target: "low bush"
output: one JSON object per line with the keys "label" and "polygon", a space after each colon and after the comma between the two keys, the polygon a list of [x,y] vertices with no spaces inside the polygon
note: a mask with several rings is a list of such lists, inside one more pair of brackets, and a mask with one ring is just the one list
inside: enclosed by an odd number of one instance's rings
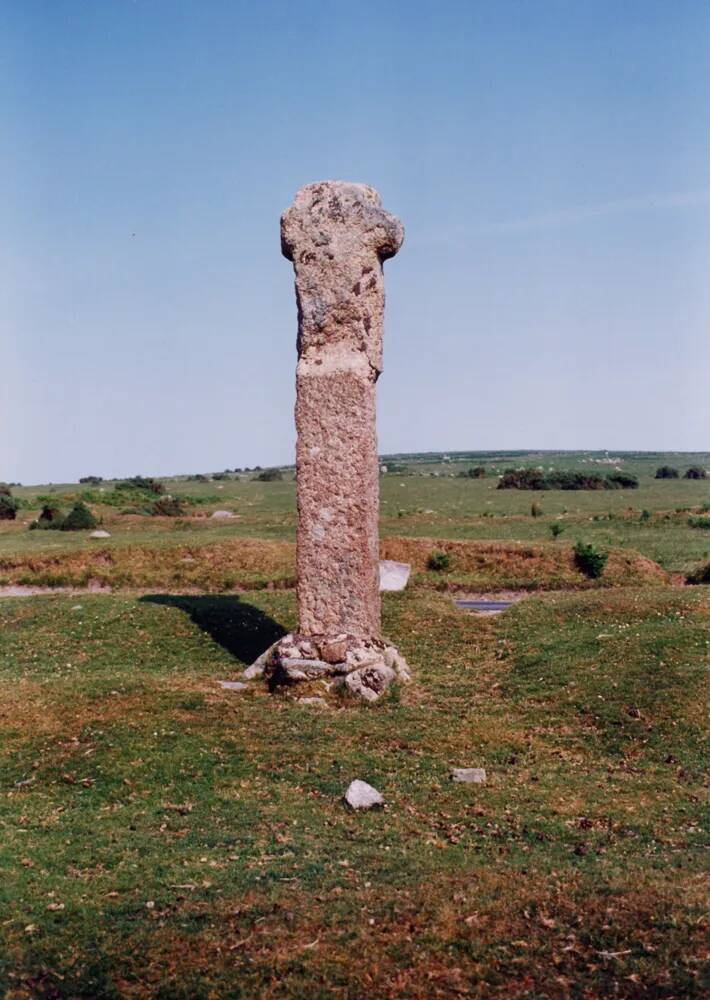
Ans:
{"label": "low bush", "polygon": [[0,520],[15,520],[19,504],[16,498],[12,497],[9,488],[0,491]]}
{"label": "low bush", "polygon": [[179,499],[169,496],[164,496],[154,502],[151,507],[150,512],[152,516],[177,517],[184,516],[184,509]]}
{"label": "low bush", "polygon": [[684,478],[694,480],[698,480],[707,478],[706,470],[699,466],[692,466],[685,471]]}
{"label": "low bush", "polygon": [[639,485],[638,478],[632,474],[620,472],[614,472],[607,475],[605,481],[605,488],[610,489],[637,489]]}
{"label": "low bush", "polygon": [[103,477],[92,475],[87,476],[79,478],[79,483],[82,484],[94,485],[95,486],[100,485],[103,481]]}
{"label": "low bush", "polygon": [[30,530],[60,530],[64,521],[65,516],[57,504],[49,501],[44,504],[37,520],[30,524]]}
{"label": "low bush", "polygon": [[710,562],[692,572],[687,577],[687,582],[690,584],[702,585],[700,584],[710,584]]}
{"label": "low bush", "polygon": [[159,494],[165,494],[165,486],[152,477],[135,476],[128,479],[116,483],[115,490],[122,491],[138,491]]}
{"label": "low bush", "polygon": [[66,517],[62,520],[61,527],[61,531],[70,531],[87,530],[96,528],[97,522],[93,514],[83,502],[77,501]]}
{"label": "low bush", "polygon": [[669,466],[661,466],[656,470],[655,477],[657,479],[679,479],[679,473],[676,468]]}
{"label": "low bush", "polygon": [[602,575],[608,558],[608,554],[601,551],[591,544],[578,541],[574,548],[575,563],[580,570],[587,576],[592,579],[599,579]]}
{"label": "low bush", "polygon": [[463,470],[458,473],[458,478],[470,478],[475,479],[484,478],[486,475],[486,469],[482,466],[477,466],[467,469],[469,470]]}
{"label": "low bush", "polygon": [[553,522],[549,527],[550,532],[554,540],[556,539],[561,535],[565,529],[563,525],[557,522]]}
{"label": "low bush", "polygon": [[451,565],[451,559],[448,553],[439,550],[431,553],[427,560],[427,568],[433,571],[443,571],[449,569]]}
{"label": "low bush", "polygon": [[708,530],[710,530],[710,517],[704,516],[700,516],[694,517],[692,516],[688,518],[688,524],[690,527]]}
{"label": "low bush", "polygon": [[541,506],[537,502],[533,502],[531,506],[531,515],[533,518],[537,518],[543,515],[543,510]]}
{"label": "low bush", "polygon": [[268,469],[260,472],[254,477],[255,481],[263,482],[282,481],[283,479],[283,475],[280,469]]}

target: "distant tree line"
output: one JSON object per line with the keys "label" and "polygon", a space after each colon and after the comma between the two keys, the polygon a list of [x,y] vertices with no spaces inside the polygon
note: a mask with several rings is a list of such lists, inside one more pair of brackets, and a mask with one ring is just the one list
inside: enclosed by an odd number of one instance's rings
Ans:
{"label": "distant tree line", "polygon": [[545,490],[602,490],[637,489],[639,484],[636,476],[621,472],[613,472],[605,476],[595,473],[569,471],[565,470],[549,471],[529,468],[525,469],[507,469],[498,484],[498,489]]}

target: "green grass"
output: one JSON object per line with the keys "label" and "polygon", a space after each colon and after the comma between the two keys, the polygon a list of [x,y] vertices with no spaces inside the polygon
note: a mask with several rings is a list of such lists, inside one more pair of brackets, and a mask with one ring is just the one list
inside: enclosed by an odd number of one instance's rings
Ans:
{"label": "green grass", "polygon": [[[532,597],[493,622],[463,615],[444,595],[414,590],[385,600],[385,628],[414,666],[415,681],[375,707],[319,711],[267,694],[258,682],[244,695],[217,687],[296,620],[294,594],[261,592],[230,597],[52,597],[0,602],[1,717],[0,982],[8,997],[290,997],[571,996],[702,997],[704,807],[710,604],[704,589],[651,588]],[[356,816],[340,800],[355,776],[376,784],[388,801],[384,811]],[[489,778],[484,786],[454,785],[447,778],[454,766],[484,766]]]}
{"label": "green grass", "polygon": [[[456,478],[456,471],[480,463],[476,460],[454,463],[410,462],[411,475],[382,475],[381,480],[381,536],[399,535],[459,539],[542,541],[551,538],[550,525],[562,524],[564,542],[588,541],[597,546],[630,547],[653,559],[669,572],[686,574],[710,557],[710,537],[693,526],[688,517],[702,515],[704,505],[710,504],[710,480],[654,480],[656,467],[667,463],[683,469],[692,464],[710,465],[710,456],[660,454],[626,456],[620,467],[640,478],[639,490],[531,493],[527,491],[497,490],[495,475],[479,480]],[[245,479],[205,483],[188,482],[184,477],[164,481],[168,490],[189,497],[219,499],[189,508],[190,517],[178,520],[121,516],[113,507],[95,507],[112,534],[111,545],[134,544],[137,540],[151,546],[195,544],[237,537],[253,537],[294,540],[296,531],[295,482],[260,483]],[[38,512],[37,506],[22,510],[18,522],[0,522],[0,555],[77,549],[88,545],[85,534],[61,533],[61,537],[41,537],[25,528]],[[614,466],[590,465],[588,459],[602,453],[536,453],[525,459],[499,461],[483,460],[491,471],[522,464],[609,471]],[[45,486],[17,488],[15,494],[30,505],[51,489]],[[68,505],[84,488],[68,484],[50,488]],[[228,523],[209,520],[209,514],[220,507],[235,511],[239,518]],[[531,517],[531,502],[540,504],[544,516]],[[652,513],[649,522],[640,520],[644,509]]]}

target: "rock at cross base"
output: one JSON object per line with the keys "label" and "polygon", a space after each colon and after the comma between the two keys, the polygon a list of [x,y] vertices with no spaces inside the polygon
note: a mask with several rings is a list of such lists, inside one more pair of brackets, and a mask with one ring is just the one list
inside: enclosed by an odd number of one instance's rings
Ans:
{"label": "rock at cross base", "polygon": [[347,790],[344,797],[348,805],[355,810],[360,809],[368,809],[384,805],[384,798],[375,788],[362,780],[357,779],[352,781]]}

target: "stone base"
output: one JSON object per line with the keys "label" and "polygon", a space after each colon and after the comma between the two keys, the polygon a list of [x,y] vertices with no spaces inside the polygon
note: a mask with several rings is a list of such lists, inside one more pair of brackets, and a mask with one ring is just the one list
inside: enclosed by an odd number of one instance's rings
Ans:
{"label": "stone base", "polygon": [[245,680],[262,676],[266,679],[271,690],[321,680],[329,690],[339,690],[369,702],[376,701],[394,681],[407,682],[411,676],[407,663],[395,647],[383,641],[357,638],[344,633],[333,636],[306,636],[293,633],[284,636],[262,654],[243,674]]}

